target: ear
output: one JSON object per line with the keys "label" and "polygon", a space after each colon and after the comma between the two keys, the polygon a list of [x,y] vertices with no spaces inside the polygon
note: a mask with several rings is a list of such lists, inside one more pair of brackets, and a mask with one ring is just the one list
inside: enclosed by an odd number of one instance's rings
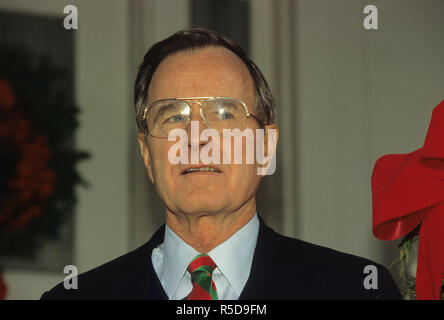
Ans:
{"label": "ear", "polygon": [[[276,162],[276,156],[277,146],[279,135],[279,129],[276,123],[272,123],[274,124],[269,124],[264,126],[264,156],[268,158],[268,163],[264,164],[267,168],[271,166],[273,172],[268,174],[274,173],[276,165],[275,160]],[[265,176],[265,174],[260,174],[261,178]]]}
{"label": "ear", "polygon": [[[277,125],[278,124],[272,123],[274,124],[265,125],[264,130],[265,128],[265,141],[264,143],[265,149],[268,153],[268,143],[271,142],[275,145],[272,146],[272,152],[276,152],[279,135],[279,129]],[[270,130],[274,130],[274,136],[275,138],[273,142],[270,138]]]}
{"label": "ear", "polygon": [[155,183],[153,173],[151,160],[149,150],[148,143],[145,139],[145,134],[143,133],[139,133],[138,136],[138,141],[142,158],[143,158],[146,169],[147,167],[147,172],[152,183]]}

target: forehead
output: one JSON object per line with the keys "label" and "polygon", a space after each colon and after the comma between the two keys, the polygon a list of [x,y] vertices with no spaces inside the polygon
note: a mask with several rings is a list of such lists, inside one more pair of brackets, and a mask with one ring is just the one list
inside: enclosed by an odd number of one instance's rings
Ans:
{"label": "forehead", "polygon": [[227,49],[222,47],[206,47],[206,48],[189,51],[180,52],[169,56],[163,60],[154,73],[148,92],[149,100],[153,101],[164,98],[185,97],[214,96],[226,96],[240,99],[247,103],[251,103],[254,99],[254,83],[249,71],[241,59]]}

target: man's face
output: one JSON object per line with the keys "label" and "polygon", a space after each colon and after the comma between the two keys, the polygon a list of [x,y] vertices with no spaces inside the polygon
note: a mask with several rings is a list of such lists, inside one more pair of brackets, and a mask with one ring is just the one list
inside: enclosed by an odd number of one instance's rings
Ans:
{"label": "man's face", "polygon": [[[170,212],[185,214],[206,214],[229,213],[238,209],[249,201],[254,201],[254,196],[260,181],[256,164],[220,164],[213,165],[221,172],[195,172],[187,173],[182,172],[191,165],[169,163],[168,154],[170,148],[177,142],[150,136],[145,144],[143,134],[139,134],[139,142],[146,167],[151,180],[155,184],[161,198]],[[148,92],[149,102],[167,98],[200,97],[229,97],[236,98],[246,103],[249,112],[254,114],[255,96],[254,83],[248,70],[241,60],[230,51],[222,47],[209,47],[195,51],[187,51],[169,56],[161,62],[154,74]],[[206,129],[200,117],[198,103],[191,103],[191,120],[200,121],[199,131]],[[248,118],[247,127],[254,130],[260,127],[257,121],[253,118]],[[200,142],[201,149],[208,142]],[[191,146],[188,144],[188,154],[191,154]],[[227,151],[220,148],[220,154]],[[245,163],[245,155],[242,162]]]}

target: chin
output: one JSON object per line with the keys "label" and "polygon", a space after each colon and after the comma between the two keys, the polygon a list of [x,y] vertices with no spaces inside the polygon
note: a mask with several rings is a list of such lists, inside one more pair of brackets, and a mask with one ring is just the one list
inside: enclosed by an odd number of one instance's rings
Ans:
{"label": "chin", "polygon": [[180,211],[181,211],[187,214],[202,213],[217,213],[223,210],[229,206],[222,201],[217,201],[212,197],[201,196],[201,197],[196,199],[196,197],[192,200],[186,202],[179,205]]}

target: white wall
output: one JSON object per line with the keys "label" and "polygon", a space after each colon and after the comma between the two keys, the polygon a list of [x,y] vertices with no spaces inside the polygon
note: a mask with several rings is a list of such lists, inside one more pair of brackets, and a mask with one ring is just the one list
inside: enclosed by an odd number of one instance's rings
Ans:
{"label": "white wall", "polygon": [[432,109],[444,96],[444,59],[444,42],[442,41],[444,1],[421,1],[409,0],[371,1],[379,10],[379,31],[366,31],[362,26],[363,8],[369,1],[342,0],[338,1],[313,1],[299,0],[295,9],[297,42],[298,139],[300,160],[300,194],[298,235],[305,240],[377,260],[388,265],[394,257],[389,248],[394,245],[374,239],[371,232],[372,220],[370,180],[373,166],[377,158],[386,153],[399,153],[410,152],[422,146]]}
{"label": "white wall", "polygon": [[[281,163],[283,194],[283,213],[276,213],[276,219],[283,219],[280,232],[342,251],[373,259],[388,266],[396,255],[395,247],[397,242],[389,243],[377,240],[372,236],[371,173],[376,159],[386,153],[400,153],[413,151],[422,145],[433,107],[444,97],[444,44],[442,40],[444,1],[392,0],[367,1],[345,0],[251,0],[252,57],[264,71],[278,102],[278,121],[281,133],[278,148]],[[373,3],[379,10],[379,28],[376,32],[363,29],[363,7]]]}
{"label": "white wall", "polygon": [[296,12],[297,20],[297,81],[299,85],[297,103],[298,138],[300,161],[300,194],[298,235],[305,240],[362,256],[369,256],[367,248],[371,229],[371,214],[369,205],[368,172],[370,168],[365,137],[365,126],[363,96],[364,82],[362,47],[363,43],[362,24],[363,15],[360,2],[355,1],[299,1]]}

